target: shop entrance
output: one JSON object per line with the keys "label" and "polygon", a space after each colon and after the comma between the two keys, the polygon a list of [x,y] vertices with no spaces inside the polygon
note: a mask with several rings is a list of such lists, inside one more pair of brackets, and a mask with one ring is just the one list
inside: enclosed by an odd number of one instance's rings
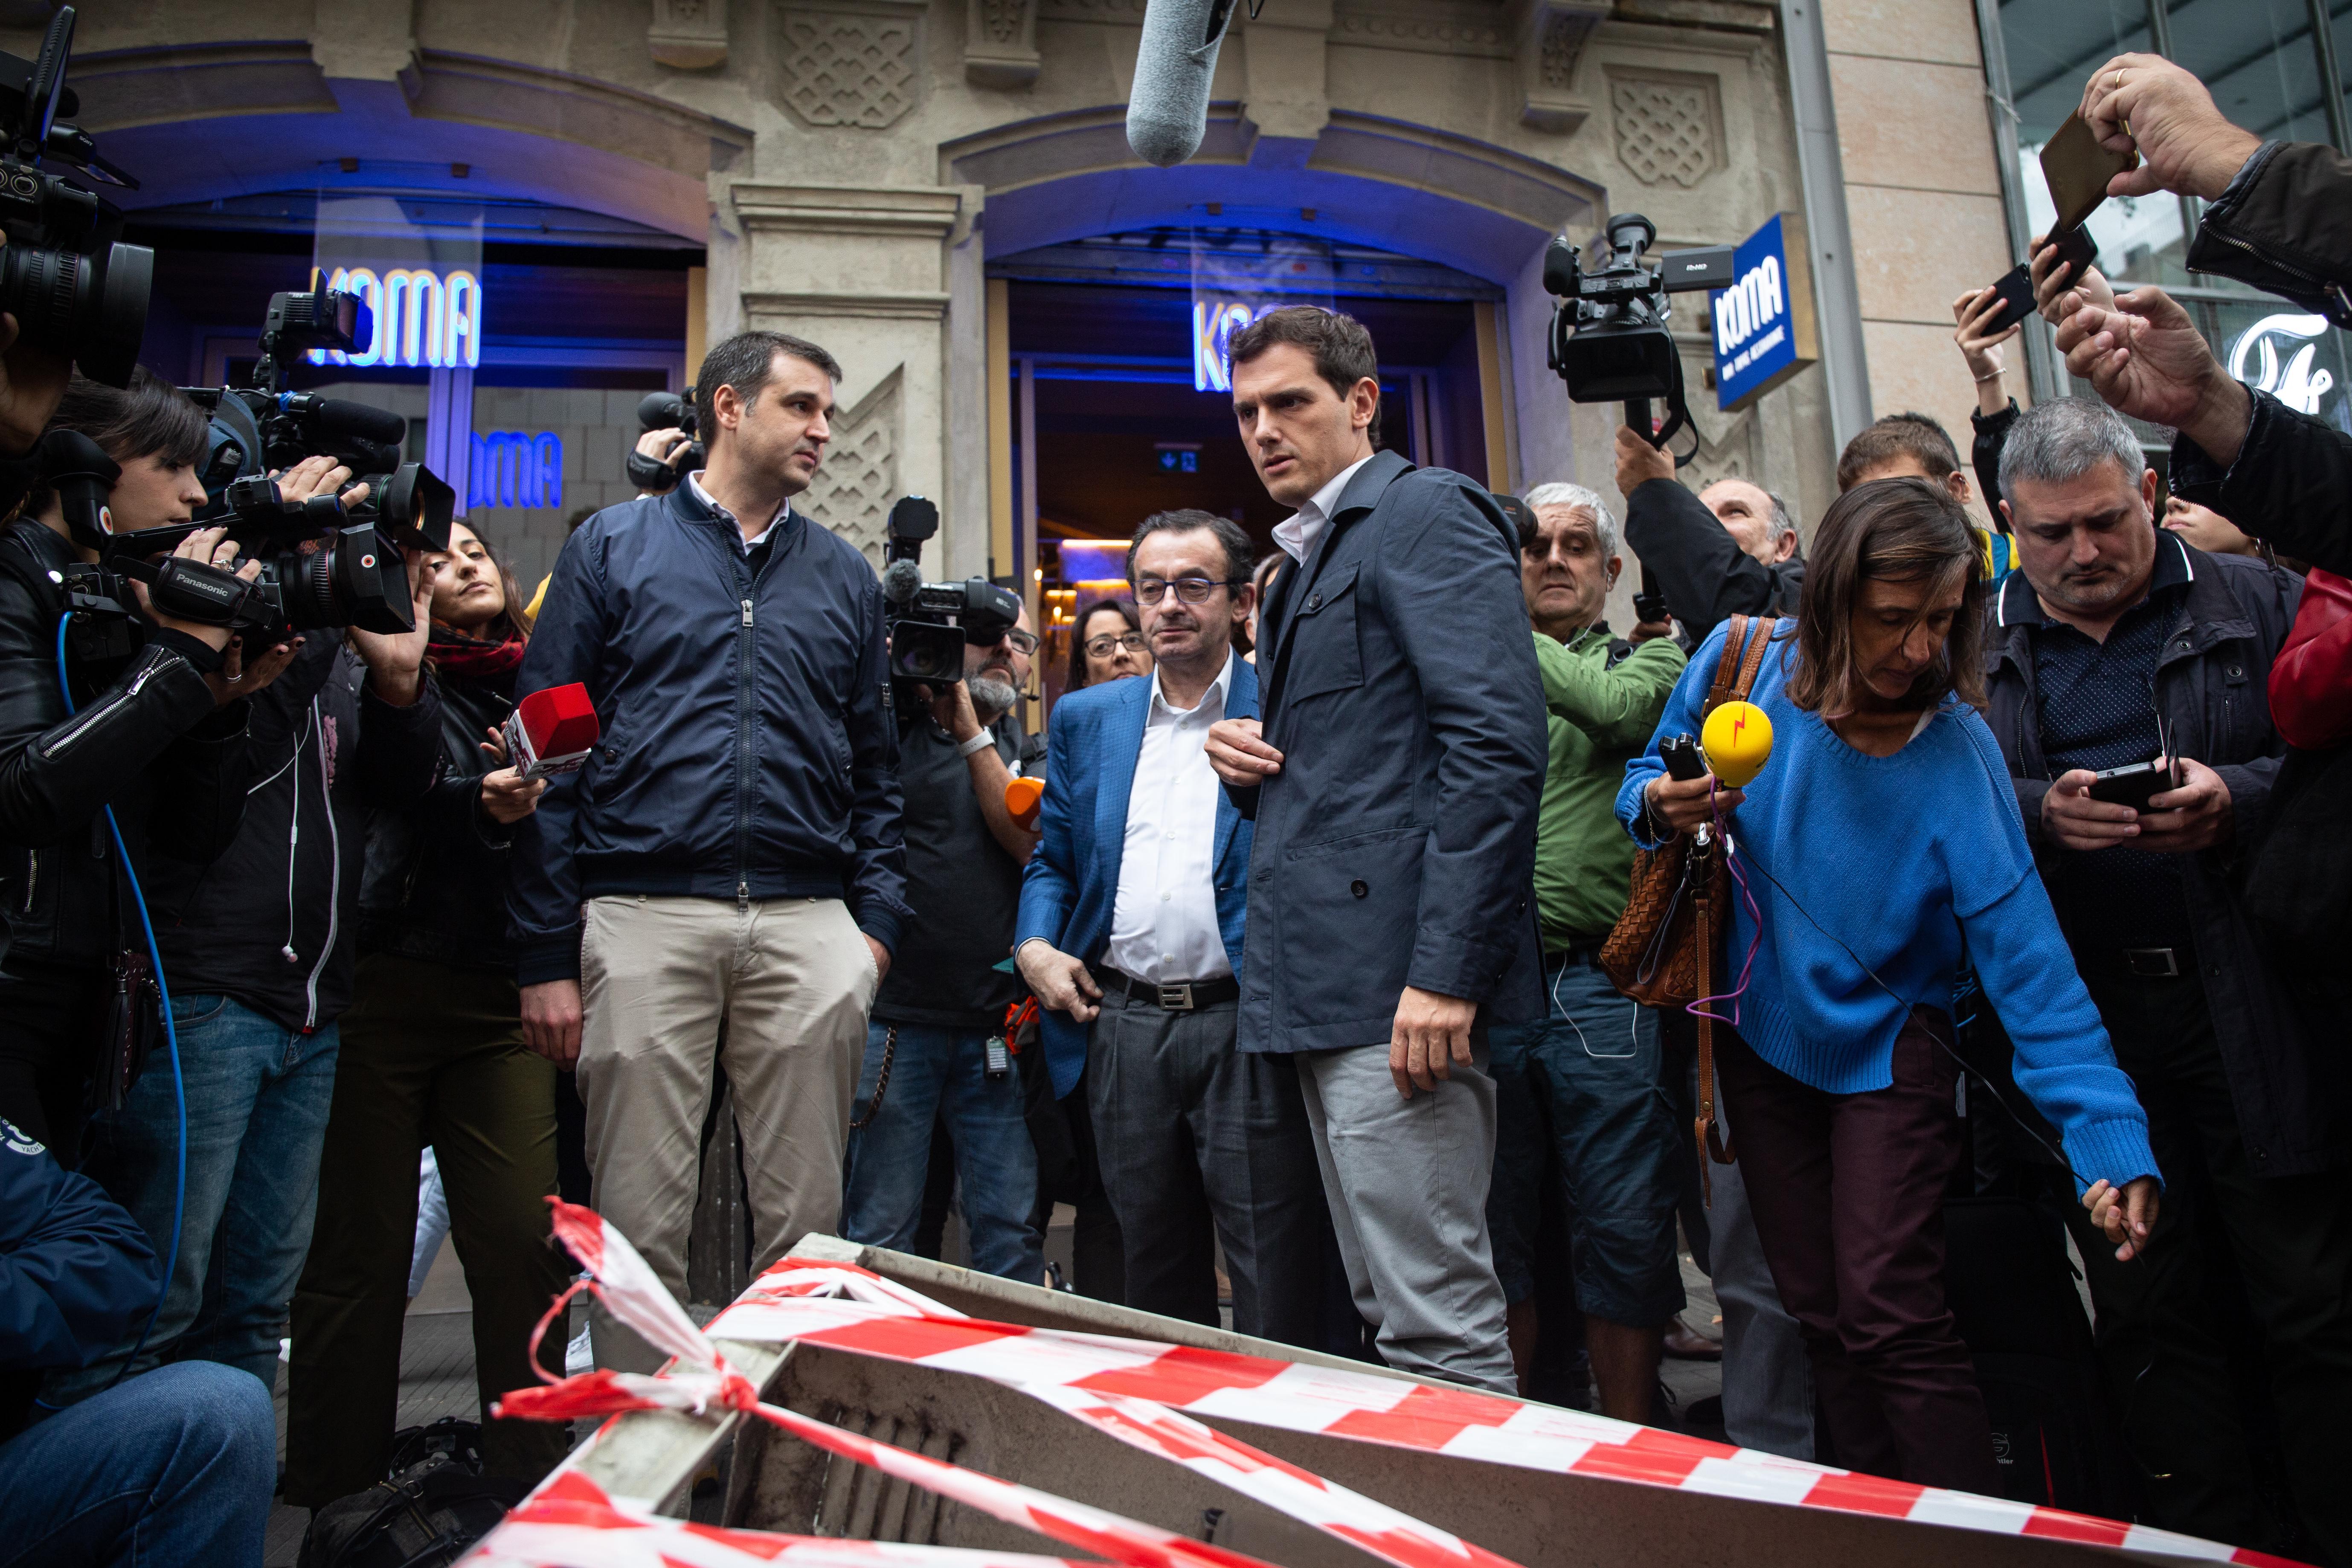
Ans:
{"label": "shop entrance", "polygon": [[[1124,549],[1136,524],[1155,511],[1190,507],[1234,518],[1250,532],[1261,553],[1272,548],[1272,529],[1290,511],[1265,494],[1237,435],[1228,392],[1202,388],[1193,349],[1193,310],[1183,230],[1160,230],[1089,239],[1005,258],[988,268],[1003,293],[1013,409],[1011,461],[1018,531],[1035,549],[1030,570],[1043,624],[1040,683],[1049,706],[1066,686],[1072,618],[1079,604],[1124,590]],[[1503,413],[1494,286],[1454,269],[1379,251],[1337,247],[1337,308],[1362,321],[1373,335],[1382,366],[1380,445],[1419,465],[1451,468],[1484,483],[1501,465]]]}

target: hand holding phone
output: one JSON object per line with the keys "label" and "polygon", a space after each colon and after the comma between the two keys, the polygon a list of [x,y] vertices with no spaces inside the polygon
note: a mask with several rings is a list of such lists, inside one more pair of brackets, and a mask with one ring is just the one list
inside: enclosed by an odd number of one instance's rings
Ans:
{"label": "hand holding phone", "polygon": [[2167,758],[2095,772],[2086,793],[2095,801],[2131,806],[2136,811],[2146,811],[2152,797],[2181,787],[2178,766]]}

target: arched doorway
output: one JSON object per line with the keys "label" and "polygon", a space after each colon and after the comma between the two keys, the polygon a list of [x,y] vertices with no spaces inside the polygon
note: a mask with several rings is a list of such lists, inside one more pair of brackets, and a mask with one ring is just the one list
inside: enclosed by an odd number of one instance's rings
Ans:
{"label": "arched doorway", "polygon": [[1231,105],[1213,106],[1201,156],[1171,171],[1141,166],[1125,144],[1122,110],[1088,110],[1000,128],[942,149],[943,174],[988,189],[982,221],[989,306],[992,556],[1034,592],[1051,653],[1063,651],[1074,605],[1117,575],[1117,551],[1087,544],[1119,539],[1150,511],[1189,505],[1236,517],[1264,543],[1284,511],[1263,494],[1234,437],[1227,402],[1197,374],[1191,251],[1195,244],[1312,246],[1330,260],[1333,304],[1367,321],[1382,351],[1383,443],[1419,463],[1454,468],[1502,490],[1518,485],[1530,445],[1540,468],[1567,445],[1566,402],[1542,361],[1549,300],[1540,289],[1540,252],[1554,234],[1590,229],[1606,205],[1599,186],[1546,163],[1444,132],[1339,110],[1312,142],[1265,139]]}

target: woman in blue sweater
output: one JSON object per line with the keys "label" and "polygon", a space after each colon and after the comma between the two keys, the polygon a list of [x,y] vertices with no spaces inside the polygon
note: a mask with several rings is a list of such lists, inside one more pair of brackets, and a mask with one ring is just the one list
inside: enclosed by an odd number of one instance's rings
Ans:
{"label": "woman in blue sweater", "polygon": [[[2127,1258],[2155,1220],[2158,1172],[2142,1112],[2077,973],[2032,859],[1999,745],[1979,714],[1985,589],[1967,513],[1939,488],[1909,478],[1858,485],[1832,506],[1814,542],[1799,618],[1779,622],[1750,696],[1773,721],[1774,753],[1744,792],[1667,778],[1655,744],[1630,764],[1615,809],[1637,841],[1653,847],[1725,811],[1760,921],[1735,896],[1726,968],[1736,976],[1754,951],[1745,994],[1717,1007],[1738,1026],[1716,1026],[1720,1075],[1756,1222],[1783,1304],[1801,1324],[1838,1462],[1864,1472],[1985,1493],[2000,1489],[1985,1407],[1944,1299],[1941,1204],[1961,1149],[1948,1004],[1957,973],[1972,962],[2014,1041],[2016,1083],[2062,1134],[2066,1159],[2090,1187],[2084,1199]],[[1696,734],[1727,628],[1717,628],[1691,660],[1656,735]],[[1804,902],[1801,911],[1759,868]]]}

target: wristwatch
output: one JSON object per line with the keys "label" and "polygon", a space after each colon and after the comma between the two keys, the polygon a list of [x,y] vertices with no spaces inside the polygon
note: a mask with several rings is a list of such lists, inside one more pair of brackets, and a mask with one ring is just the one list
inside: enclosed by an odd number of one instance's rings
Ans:
{"label": "wristwatch", "polygon": [[958,745],[959,756],[967,759],[983,749],[992,747],[995,743],[995,738],[992,731],[985,729]]}

